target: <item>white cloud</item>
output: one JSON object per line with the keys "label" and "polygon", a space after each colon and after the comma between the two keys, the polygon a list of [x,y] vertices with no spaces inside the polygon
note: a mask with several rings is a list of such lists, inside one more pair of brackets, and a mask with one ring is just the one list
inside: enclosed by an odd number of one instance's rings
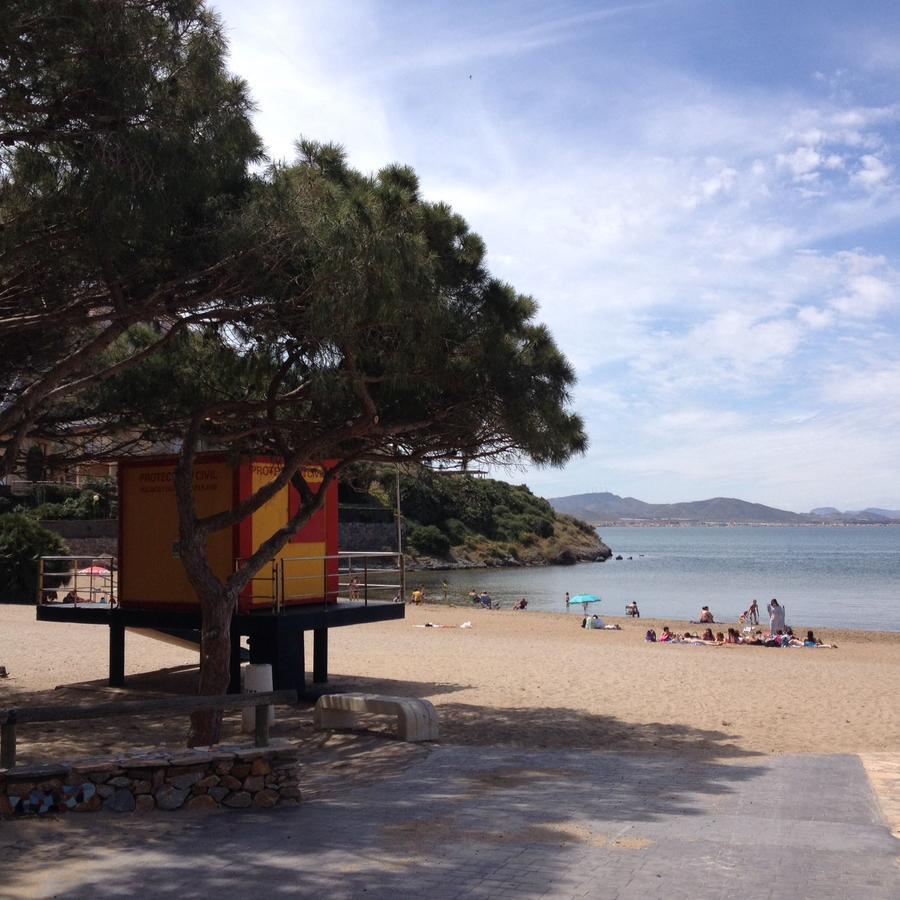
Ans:
{"label": "white cloud", "polygon": [[776,165],[780,168],[789,170],[795,178],[806,176],[818,169],[824,160],[819,152],[810,147],[803,146],[796,148],[791,154],[777,154],[776,159]]}
{"label": "white cloud", "polygon": [[831,305],[834,309],[847,316],[865,319],[873,318],[892,306],[896,304],[897,294],[896,285],[874,275],[857,275],[850,278],[847,283],[848,292],[832,300]]}
{"label": "white cloud", "polygon": [[809,329],[816,331],[826,328],[832,324],[835,319],[835,315],[833,311],[812,306],[805,306],[800,308],[797,314],[797,319]]}
{"label": "white cloud", "polygon": [[867,154],[860,157],[860,168],[851,176],[854,182],[868,189],[876,188],[885,182],[893,169],[876,156]]}

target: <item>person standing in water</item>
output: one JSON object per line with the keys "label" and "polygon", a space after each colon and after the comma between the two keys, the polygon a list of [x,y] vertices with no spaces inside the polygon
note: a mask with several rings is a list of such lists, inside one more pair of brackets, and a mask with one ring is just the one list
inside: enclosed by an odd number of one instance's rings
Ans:
{"label": "person standing in water", "polygon": [[569,592],[566,592],[565,597],[565,604],[567,611],[570,605],[570,596]]}
{"label": "person standing in water", "polygon": [[759,613],[759,609],[758,604],[756,599],[754,598],[749,608],[749,624],[757,625],[759,621],[758,617]]}

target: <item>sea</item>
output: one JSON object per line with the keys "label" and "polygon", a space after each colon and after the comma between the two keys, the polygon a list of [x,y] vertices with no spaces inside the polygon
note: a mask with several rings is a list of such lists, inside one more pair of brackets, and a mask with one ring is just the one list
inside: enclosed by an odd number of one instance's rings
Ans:
{"label": "sea", "polygon": [[[505,608],[525,596],[529,610],[566,612],[565,595],[592,594],[602,598],[589,612],[622,616],[627,602],[636,601],[643,617],[679,620],[697,619],[703,605],[709,606],[718,621],[733,622],[757,598],[763,623],[767,623],[765,604],[773,597],[786,607],[786,623],[803,629],[821,627],[900,631],[900,526],[815,527],[803,526],[758,527],[732,526],[724,527],[603,527],[597,532],[615,555],[608,561],[567,566],[458,570],[408,574],[408,584],[424,583],[431,600],[442,598],[444,580],[450,602],[464,602],[469,590],[486,591]],[[581,615],[581,605],[569,608],[569,615]]]}

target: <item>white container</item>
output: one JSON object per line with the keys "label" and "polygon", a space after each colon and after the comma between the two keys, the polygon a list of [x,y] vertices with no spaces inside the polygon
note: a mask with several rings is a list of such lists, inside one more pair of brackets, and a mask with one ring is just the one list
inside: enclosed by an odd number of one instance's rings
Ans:
{"label": "white container", "polygon": [[[264,693],[273,691],[273,683],[272,666],[268,664],[248,664],[242,668],[242,693]],[[245,707],[242,711],[242,732],[255,733],[256,707]],[[275,721],[274,705],[270,705],[268,709],[269,717],[269,726],[273,725]]]}

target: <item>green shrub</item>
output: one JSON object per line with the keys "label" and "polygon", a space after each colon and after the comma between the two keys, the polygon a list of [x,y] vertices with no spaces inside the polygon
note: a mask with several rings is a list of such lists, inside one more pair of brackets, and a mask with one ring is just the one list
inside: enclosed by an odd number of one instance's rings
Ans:
{"label": "green shrub", "polygon": [[443,523],[442,529],[447,536],[453,546],[457,546],[463,544],[466,540],[468,534],[468,530],[464,523],[460,520],[455,518],[448,518]]}
{"label": "green shrub", "polygon": [[436,556],[446,556],[450,551],[450,542],[446,535],[437,527],[432,525],[418,526],[411,528],[408,537],[408,544],[419,552]]}
{"label": "green shrub", "polygon": [[30,515],[12,513],[0,516],[0,602],[35,602],[38,584],[38,569],[39,557],[47,555],[67,555],[69,550],[62,538],[42,526]]}

